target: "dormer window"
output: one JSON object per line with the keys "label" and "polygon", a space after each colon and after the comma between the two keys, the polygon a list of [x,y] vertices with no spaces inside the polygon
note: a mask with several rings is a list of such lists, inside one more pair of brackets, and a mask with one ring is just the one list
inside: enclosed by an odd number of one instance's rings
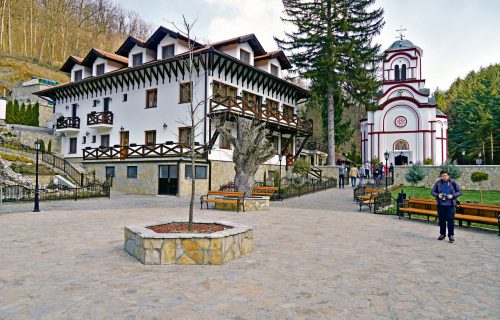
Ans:
{"label": "dormer window", "polygon": [[168,59],[174,57],[175,53],[174,55],[175,49],[175,45],[173,44],[169,45],[167,45],[162,47],[162,59]]}
{"label": "dormer window", "polygon": [[132,56],[132,65],[133,67],[141,65],[143,62],[143,53],[137,53]]}
{"label": "dormer window", "polygon": [[279,76],[279,69],[276,65],[272,64],[271,65],[271,69],[270,67],[271,73],[271,74],[277,77]]}
{"label": "dormer window", "polygon": [[105,72],[105,64],[104,63],[96,65],[96,76],[103,75]]}
{"label": "dormer window", "polygon": [[82,79],[82,70],[78,70],[74,72],[74,81],[78,81]]}
{"label": "dormer window", "polygon": [[250,53],[242,49],[240,49],[240,60],[245,63],[250,64]]}

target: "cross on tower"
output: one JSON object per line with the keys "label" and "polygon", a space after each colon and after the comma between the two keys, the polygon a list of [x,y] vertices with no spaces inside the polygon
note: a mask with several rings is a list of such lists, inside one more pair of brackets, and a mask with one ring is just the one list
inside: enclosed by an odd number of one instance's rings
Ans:
{"label": "cross on tower", "polygon": [[396,36],[396,38],[400,38],[401,42],[402,41],[404,37],[403,32],[403,31],[407,31],[407,29],[403,28],[402,24],[399,29],[395,30],[398,32],[399,32],[399,36]]}

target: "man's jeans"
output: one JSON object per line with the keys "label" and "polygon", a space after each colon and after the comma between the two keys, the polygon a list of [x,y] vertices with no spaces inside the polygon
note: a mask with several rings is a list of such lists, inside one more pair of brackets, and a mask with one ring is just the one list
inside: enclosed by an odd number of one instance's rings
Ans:
{"label": "man's jeans", "polygon": [[344,174],[339,174],[339,188],[344,188],[345,181],[344,180]]}
{"label": "man's jeans", "polygon": [[357,177],[351,177],[351,186],[354,187],[356,186]]}
{"label": "man's jeans", "polygon": [[448,236],[453,236],[454,234],[454,219],[455,207],[453,206],[448,206],[438,205],[438,213],[440,232],[441,235],[446,235],[446,225],[448,225]]}

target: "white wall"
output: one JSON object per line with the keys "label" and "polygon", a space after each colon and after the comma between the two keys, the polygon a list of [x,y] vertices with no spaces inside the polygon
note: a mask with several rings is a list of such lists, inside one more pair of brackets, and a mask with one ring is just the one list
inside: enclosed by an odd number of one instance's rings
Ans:
{"label": "white wall", "polygon": [[105,73],[107,73],[118,69],[120,68],[116,66],[116,63],[114,63],[106,59],[100,58],[101,57],[97,58],[93,64],[92,71],[92,75],[95,76],[97,75],[96,70],[96,66],[103,63],[105,64]]}
{"label": "white wall", "polygon": [[75,80],[75,72],[81,70],[82,70],[82,79],[84,79],[90,76],[92,76],[92,71],[90,68],[77,64],[75,64],[72,69],[70,74],[71,80],[69,81],[74,82]]}
{"label": "white wall", "polygon": [[7,101],[3,99],[0,99],[0,120],[5,120],[6,116],[6,105]]}

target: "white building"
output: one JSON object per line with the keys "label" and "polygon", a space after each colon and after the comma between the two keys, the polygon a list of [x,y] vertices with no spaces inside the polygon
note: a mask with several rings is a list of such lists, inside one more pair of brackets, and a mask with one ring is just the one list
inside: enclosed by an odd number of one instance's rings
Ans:
{"label": "white building", "polygon": [[389,163],[397,165],[422,162],[426,159],[432,159],[433,164],[438,165],[447,160],[448,154],[447,132],[448,124],[446,115],[436,108],[436,102],[430,98],[430,90],[424,87],[425,81],[422,77],[422,49],[404,38],[393,43],[385,52],[382,71],[383,81],[382,91],[377,102],[377,110],[368,112],[366,118],[360,120],[361,132],[361,147],[363,163],[377,157],[384,162],[384,154],[387,150],[390,155]]}
{"label": "white building", "polygon": [[[102,181],[108,173],[114,176],[113,186],[116,190],[136,193],[185,195],[189,193],[191,171],[187,169],[189,125],[188,107],[191,89],[196,104],[201,103],[197,116],[201,123],[195,133],[199,163],[196,172],[199,194],[234,180],[231,146],[214,132],[210,117],[223,116],[229,119],[235,115],[265,121],[277,153],[285,154],[289,164],[299,156],[295,152],[296,137],[306,137],[312,135],[312,122],[295,116],[297,104],[309,97],[308,91],[283,79],[280,72],[292,66],[282,51],[266,52],[253,34],[210,44],[195,43],[194,64],[196,71],[193,81],[189,82],[187,68],[188,39],[176,32],[160,27],[146,42],[130,36],[114,54],[93,48],[85,58],[70,57],[60,70],[71,73],[71,82],[36,93],[55,102],[54,116],[57,120],[56,131],[63,136],[62,143],[63,157],[94,171]],[[260,169],[275,171],[279,162],[277,155]]]}

